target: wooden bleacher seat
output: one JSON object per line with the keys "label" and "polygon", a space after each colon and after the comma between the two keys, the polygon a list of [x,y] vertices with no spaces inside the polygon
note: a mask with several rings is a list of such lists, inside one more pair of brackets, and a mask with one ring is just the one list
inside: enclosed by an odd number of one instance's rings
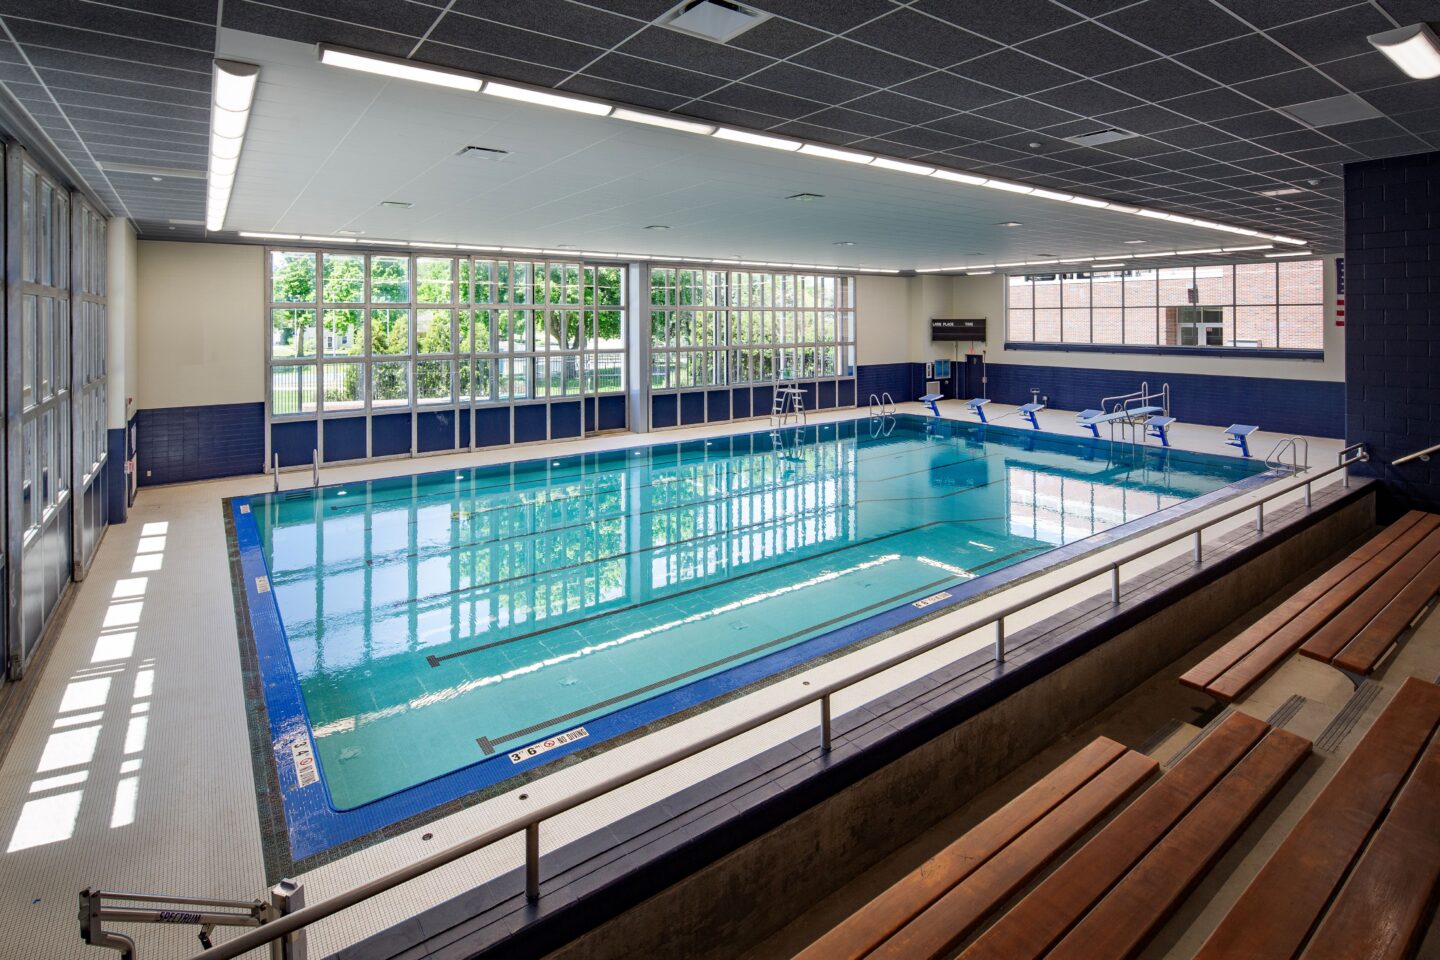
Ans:
{"label": "wooden bleacher seat", "polygon": [[[1309,742],[1237,712],[1228,717],[984,935],[962,956],[1010,958],[1042,954],[1053,946],[1089,958],[1144,941],[1309,752]],[[799,960],[924,960],[948,956],[1020,890],[1064,857],[1065,850],[1152,776],[1156,762],[1102,737],[797,955]],[[1092,908],[1122,917],[1128,932],[1117,934],[1113,918],[1083,932],[1081,941],[1065,936]],[[1099,954],[1090,945],[1104,941]]]}
{"label": "wooden bleacher seat", "polygon": [[1298,649],[1348,670],[1353,663],[1369,673],[1435,591],[1425,594],[1425,583],[1440,581],[1440,565],[1429,565],[1440,553],[1440,516],[1415,510],[1401,518],[1185,673],[1179,682],[1226,702],[1237,699]]}
{"label": "wooden bleacher seat", "polygon": [[1040,957],[1097,959],[1131,957],[1160,927],[1186,895],[1311,751],[1309,741],[1241,713],[1232,713],[1159,780],[963,952],[961,960],[1020,960]]}
{"label": "wooden bleacher seat", "polygon": [[1440,890],[1440,833],[1436,819],[1440,804],[1440,685],[1409,678],[1204,944],[1194,960],[1291,960],[1395,960],[1412,955],[1425,931],[1426,916]]}

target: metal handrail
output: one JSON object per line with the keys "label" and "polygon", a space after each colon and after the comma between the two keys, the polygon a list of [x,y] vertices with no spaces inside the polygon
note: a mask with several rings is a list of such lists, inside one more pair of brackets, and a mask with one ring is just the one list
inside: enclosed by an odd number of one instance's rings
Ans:
{"label": "metal handrail", "polygon": [[[1281,439],[1264,459],[1266,465],[1276,469],[1287,466],[1283,458],[1284,452],[1288,449],[1291,455],[1291,459],[1288,465],[1294,472],[1301,472],[1302,468],[1308,471],[1309,465],[1309,454],[1308,439],[1298,435],[1291,436]],[[1304,452],[1302,463],[1301,454],[1302,448]]]}
{"label": "metal handrail", "polygon": [[896,405],[890,393],[887,391],[881,394],[881,409],[882,415],[891,416],[896,413]]}
{"label": "metal handrail", "polygon": [[1423,462],[1428,462],[1432,454],[1440,453],[1440,444],[1436,444],[1427,448],[1410,453],[1391,462],[1391,466],[1397,466],[1415,460],[1419,460]]}
{"label": "metal handrail", "polygon": [[320,478],[319,469],[319,457],[318,448],[312,448],[312,487],[318,487]]}
{"label": "metal handrail", "polygon": [[880,405],[880,398],[874,393],[869,395],[868,408],[868,413],[871,418],[875,418],[879,415],[883,414],[883,407],[880,414],[875,413],[877,406]]}
{"label": "metal handrail", "polygon": [[[531,901],[540,898],[539,830],[541,823],[802,708],[820,705],[821,751],[832,749],[831,696],[989,625],[995,627],[994,658],[997,663],[1005,662],[1005,619],[1058,594],[1108,574],[1112,603],[1120,603],[1121,567],[1188,538],[1194,538],[1193,560],[1203,560],[1203,530],[1255,510],[1257,531],[1263,531],[1265,503],[1294,492],[1294,485],[1253,500],[1163,539],[1107,561],[1105,567],[1075,575],[991,613],[977,614],[944,634],[827,683],[810,686],[811,681],[795,681],[807,685],[776,705],[647,761],[630,770],[610,776],[559,799],[516,814],[480,834],[320,902],[302,908],[196,956],[190,960],[229,960],[512,836],[524,833],[526,854],[526,895]],[[1304,504],[1310,505],[1312,484],[1369,457],[1363,442],[1342,449],[1337,464],[1309,477],[1304,484]],[[529,794],[520,794],[517,803]]]}
{"label": "metal handrail", "polygon": [[274,492],[278,493],[280,489],[279,466],[279,455],[278,452],[273,455],[273,467],[272,471],[273,477],[273,486]]}

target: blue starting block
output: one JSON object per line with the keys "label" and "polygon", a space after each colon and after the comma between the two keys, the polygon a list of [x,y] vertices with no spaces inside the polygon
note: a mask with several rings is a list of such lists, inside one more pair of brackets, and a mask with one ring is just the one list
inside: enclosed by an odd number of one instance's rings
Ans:
{"label": "blue starting block", "polygon": [[1223,431],[1228,438],[1225,442],[1229,445],[1238,447],[1242,453],[1242,457],[1248,458],[1251,456],[1248,445],[1248,436],[1259,428],[1255,425],[1232,424]]}
{"label": "blue starting block", "polygon": [[935,417],[940,417],[937,403],[939,399],[942,399],[943,395],[938,393],[931,393],[919,397],[919,401],[927,404]]}
{"label": "blue starting block", "polygon": [[1103,411],[1098,409],[1090,408],[1076,414],[1076,423],[1086,427],[1091,430],[1094,437],[1099,439],[1098,422],[1097,418],[1103,416]]}
{"label": "blue starting block", "polygon": [[966,401],[966,405],[976,413],[981,423],[988,423],[983,407],[991,401],[985,398],[975,398],[970,400]]}
{"label": "blue starting block", "polygon": [[1159,439],[1163,447],[1169,447],[1168,434],[1168,427],[1175,422],[1175,418],[1166,416],[1152,416],[1146,423],[1149,436]]}
{"label": "blue starting block", "polygon": [[1037,415],[1039,411],[1045,409],[1045,404],[1037,402],[1027,403],[1019,407],[1018,411],[1032,426],[1036,430],[1040,429],[1038,422]]}

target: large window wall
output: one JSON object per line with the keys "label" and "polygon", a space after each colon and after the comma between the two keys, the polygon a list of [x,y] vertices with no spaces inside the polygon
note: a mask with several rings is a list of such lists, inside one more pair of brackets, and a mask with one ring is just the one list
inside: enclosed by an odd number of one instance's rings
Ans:
{"label": "large window wall", "polygon": [[803,387],[808,409],[853,405],[855,401],[855,277],[842,275],[730,270],[658,265],[650,267],[649,347],[653,426],[663,427],[768,414],[775,385],[785,383]]}
{"label": "large window wall", "polygon": [[1007,338],[1009,342],[1320,350],[1324,347],[1324,262],[1317,259],[1244,264],[1043,274],[1007,278]]}
{"label": "large window wall", "polygon": [[316,448],[327,462],[560,438],[627,426],[625,404],[624,267],[605,264],[382,252],[273,249],[268,253],[270,403],[272,446],[284,465],[309,461]]}

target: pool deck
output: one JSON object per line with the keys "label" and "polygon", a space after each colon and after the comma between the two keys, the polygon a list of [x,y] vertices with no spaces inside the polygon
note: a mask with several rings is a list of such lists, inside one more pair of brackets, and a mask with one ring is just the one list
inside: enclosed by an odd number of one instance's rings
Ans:
{"label": "pool deck", "polygon": [[[0,958],[107,956],[80,943],[75,893],[84,887],[244,899],[259,896],[266,886],[221,499],[269,491],[270,477],[247,477],[142,489],[127,522],[108,530],[88,577],[73,590],[69,612],[42,663],[23,683],[33,684],[29,706],[0,764]],[[515,812],[636,764],[660,750],[754,713],[784,693],[778,685],[755,691],[669,727],[664,738],[642,737],[525,785],[528,801],[511,791],[301,874],[310,903],[458,841]],[[547,823],[541,848],[548,850],[593,831],[814,725],[814,717],[788,716]],[[312,928],[309,954],[317,959],[516,866],[523,856],[515,837]],[[553,449],[570,454],[764,429],[762,419],[638,435],[621,433],[556,444],[322,469],[321,483],[345,482],[525,459]],[[1047,582],[1046,575],[817,667],[806,676],[837,677],[908,645],[922,642],[990,604],[997,607]],[[836,697],[838,714],[992,641],[990,631],[954,641]],[[188,957],[198,949],[194,927],[130,926],[143,958]],[[1178,448],[1234,456],[1218,427],[1176,423],[1170,441]],[[1010,630],[1037,621],[1096,589],[1082,585],[1010,619]],[[1069,412],[1044,411],[1040,423],[1053,434],[1089,436]],[[1334,463],[1340,441],[1310,438],[1310,462],[1320,468]],[[990,422],[1024,426],[1010,406],[990,404]],[[864,416],[862,409],[811,414],[811,424]],[[941,401],[946,418],[974,420],[960,401]],[[1256,433],[1251,446],[1262,457],[1281,437]],[[307,470],[282,475],[282,488],[308,485]],[[1075,561],[1104,569],[1104,552]],[[908,403],[899,412],[927,414],[923,404]],[[1123,547],[1162,536],[1153,530]]]}

